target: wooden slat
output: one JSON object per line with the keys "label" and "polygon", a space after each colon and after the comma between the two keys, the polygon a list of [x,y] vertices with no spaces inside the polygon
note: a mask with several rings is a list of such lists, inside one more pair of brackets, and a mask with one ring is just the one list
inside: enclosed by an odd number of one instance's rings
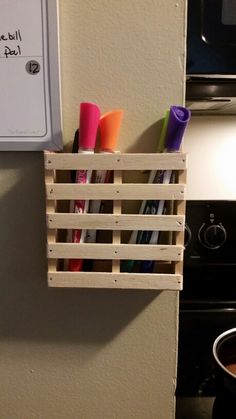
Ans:
{"label": "wooden slat", "polygon": [[124,184],[120,185],[110,184],[47,184],[46,189],[47,199],[61,200],[82,199],[90,199],[97,200],[95,199],[112,200],[149,200],[147,199],[156,200],[160,199],[169,200],[180,200],[184,199],[185,191],[185,185],[179,184],[138,184]]}
{"label": "wooden slat", "polygon": [[76,169],[109,170],[158,170],[171,169],[176,170],[180,169],[182,170],[186,169],[186,153],[137,153],[123,154],[119,153],[109,154],[98,154],[92,155],[80,154],[60,153],[50,154],[45,154],[45,169],[69,170]]}
{"label": "wooden slat", "polygon": [[[120,244],[121,240],[121,233],[120,229],[116,230],[114,228],[112,236],[112,243],[115,245]],[[117,200],[113,201],[113,214],[116,215],[120,215],[122,210],[122,204],[121,200]],[[115,170],[114,173],[114,183],[116,186],[120,184],[122,184],[122,171]],[[119,273],[120,271],[120,259],[113,259],[112,262],[112,272],[115,273]]]}
{"label": "wooden slat", "polygon": [[143,230],[150,231],[148,230],[171,231],[184,231],[184,221],[185,219],[184,215],[153,215],[129,214],[131,215],[123,214],[119,215],[111,214],[81,214],[55,213],[49,213],[47,216],[47,224],[49,228],[66,229],[92,229],[96,230],[100,229],[105,230]]}
{"label": "wooden slat", "polygon": [[[47,239],[48,243],[55,243],[57,239],[57,230],[55,229],[49,229],[48,227],[47,232]],[[47,200],[46,205],[46,210],[52,214],[55,213],[56,209],[56,201],[52,200]],[[45,181],[48,182],[54,182],[55,178],[55,171],[53,170],[46,170],[45,173]],[[48,270],[52,271],[56,271],[57,269],[57,260],[55,259],[48,259]]]}
{"label": "wooden slat", "polygon": [[98,243],[94,244],[84,243],[79,244],[69,243],[48,244],[48,258],[56,258],[60,259],[69,258],[96,259],[122,259],[127,260],[131,259],[136,260],[147,260],[170,261],[178,261],[182,260],[183,252],[183,246],[163,245],[143,245],[119,244],[115,245],[111,243],[107,244]]}
{"label": "wooden slat", "polygon": [[126,289],[135,289],[178,290],[182,289],[182,275],[162,274],[137,274],[101,272],[94,273],[86,272],[48,272],[48,285],[51,287],[62,287],[73,288],[77,287],[82,288],[103,288]]}
{"label": "wooden slat", "polygon": [[[181,215],[185,214],[186,210],[186,201],[184,200],[180,200],[182,201],[176,201],[177,213],[177,214]],[[174,266],[174,272],[177,274],[183,274],[183,260],[177,262],[173,262]],[[184,244],[184,231],[180,232],[176,232],[175,235],[175,241],[176,245],[183,244]],[[182,182],[186,183],[186,173],[185,171],[181,171],[177,173],[177,178],[178,182]]]}

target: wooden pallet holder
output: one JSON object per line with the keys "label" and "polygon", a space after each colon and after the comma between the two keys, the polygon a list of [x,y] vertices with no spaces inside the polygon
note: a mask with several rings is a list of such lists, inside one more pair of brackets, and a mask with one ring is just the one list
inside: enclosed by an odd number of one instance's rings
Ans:
{"label": "wooden pallet holder", "polygon": [[[48,286],[53,287],[60,287],[134,289],[182,290],[183,246],[185,219],[185,185],[186,157],[185,153],[127,154],[118,153],[110,154],[95,154],[45,153],[45,174],[47,206],[46,210],[47,228]],[[114,170],[113,184],[89,184],[57,183],[57,171],[79,170]],[[113,212],[109,214],[77,214],[58,211],[58,201],[73,200],[75,199],[94,200],[113,200]],[[58,232],[62,229],[79,229],[112,230],[113,234],[112,243],[85,243],[77,244],[58,241]],[[168,215],[158,215],[126,214],[122,213],[122,200],[159,200],[167,200],[174,203],[172,213]],[[175,183],[167,184],[122,183],[122,174],[124,170],[140,171],[153,170],[174,170],[177,175]],[[123,230],[152,230],[173,232],[171,244],[163,245],[158,244],[152,245],[121,243],[121,234]],[[71,258],[100,260],[107,259],[112,261],[111,271],[107,272],[94,271],[90,272],[72,272],[60,270],[58,260]],[[169,273],[157,272],[149,274],[121,272],[121,260],[155,260],[168,265]]]}

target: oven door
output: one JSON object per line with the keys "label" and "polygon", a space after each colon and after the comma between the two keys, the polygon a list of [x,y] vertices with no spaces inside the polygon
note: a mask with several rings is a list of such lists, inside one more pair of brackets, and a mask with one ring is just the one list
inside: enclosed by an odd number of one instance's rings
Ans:
{"label": "oven door", "polygon": [[209,265],[204,261],[201,266],[184,267],[184,287],[180,294],[179,333],[179,350],[178,369],[177,394],[185,396],[198,397],[207,396],[212,397],[216,396],[215,370],[215,363],[213,358],[212,349],[213,343],[217,336],[223,332],[236,326],[236,268],[235,264],[224,264],[221,259],[221,264],[213,263]]}
{"label": "oven door", "polygon": [[219,418],[212,413],[215,408],[218,384],[217,381],[216,367],[212,353],[213,340],[224,331],[232,328],[236,326],[236,303],[231,302],[227,303],[212,303],[196,302],[186,303],[181,303],[180,309],[179,342],[178,369],[176,399],[176,419],[204,419]]}
{"label": "oven door", "polygon": [[178,377],[177,382],[177,395],[181,395],[187,397],[215,397],[217,391],[216,384],[216,367],[212,353],[212,347],[215,339],[223,332],[236,326],[236,304],[233,305],[229,303],[227,306],[223,306],[219,303],[218,305],[212,305],[197,304],[196,307],[185,305],[180,309],[179,342]]}

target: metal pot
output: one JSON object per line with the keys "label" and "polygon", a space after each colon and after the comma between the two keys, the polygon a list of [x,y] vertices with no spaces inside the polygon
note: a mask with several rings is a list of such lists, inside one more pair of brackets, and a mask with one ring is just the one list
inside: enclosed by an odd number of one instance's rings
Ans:
{"label": "metal pot", "polygon": [[218,367],[219,377],[218,375],[219,383],[219,387],[224,391],[228,392],[229,395],[236,396],[236,328],[233,328],[224,332],[215,339],[213,346],[213,355]]}

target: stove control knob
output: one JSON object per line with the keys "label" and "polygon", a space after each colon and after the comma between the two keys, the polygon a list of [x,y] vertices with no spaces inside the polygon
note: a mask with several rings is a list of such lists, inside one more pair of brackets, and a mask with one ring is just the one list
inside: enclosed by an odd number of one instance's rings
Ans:
{"label": "stove control knob", "polygon": [[217,249],[221,247],[222,247],[225,242],[227,237],[227,233],[224,227],[221,223],[217,224],[213,224],[209,225],[203,224],[200,229],[198,235],[199,240],[201,244],[205,247],[209,249]]}

